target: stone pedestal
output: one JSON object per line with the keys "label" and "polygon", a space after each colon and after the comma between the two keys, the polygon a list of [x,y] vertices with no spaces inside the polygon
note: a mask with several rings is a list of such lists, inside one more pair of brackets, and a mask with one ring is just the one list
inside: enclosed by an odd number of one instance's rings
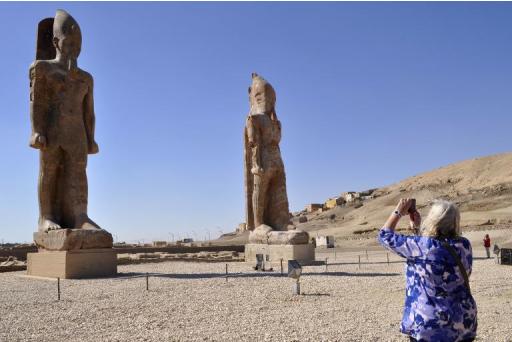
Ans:
{"label": "stone pedestal", "polygon": [[263,254],[266,261],[277,262],[283,259],[283,261],[291,260],[295,260],[303,262],[310,262],[315,260],[315,249],[312,244],[286,245],[253,244],[247,244],[245,247],[244,257],[246,262],[256,262],[256,254]]}
{"label": "stone pedestal", "polygon": [[46,232],[34,232],[34,241],[38,248],[50,251],[62,251],[88,249],[103,249],[112,248],[113,244],[112,235],[105,230],[101,229],[78,229],[59,229]]}
{"label": "stone pedestal", "polygon": [[41,251],[37,253],[27,253],[27,275],[36,276],[69,279],[92,278],[114,276],[117,272],[117,253],[111,248],[107,249],[93,249],[60,251]]}

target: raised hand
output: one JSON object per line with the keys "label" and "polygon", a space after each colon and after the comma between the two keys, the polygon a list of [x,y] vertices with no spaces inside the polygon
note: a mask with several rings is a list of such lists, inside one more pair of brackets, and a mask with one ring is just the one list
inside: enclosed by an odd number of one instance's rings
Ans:
{"label": "raised hand", "polygon": [[396,210],[397,211],[403,216],[407,214],[409,209],[411,206],[413,202],[413,199],[411,198],[402,198],[397,205]]}
{"label": "raised hand", "polygon": [[89,144],[88,149],[88,154],[95,154],[99,152],[99,148],[98,144],[94,141],[93,142]]}
{"label": "raised hand", "polygon": [[31,136],[29,144],[31,148],[32,147],[38,149],[42,149],[46,148],[47,142],[46,137],[37,133],[33,133]]}

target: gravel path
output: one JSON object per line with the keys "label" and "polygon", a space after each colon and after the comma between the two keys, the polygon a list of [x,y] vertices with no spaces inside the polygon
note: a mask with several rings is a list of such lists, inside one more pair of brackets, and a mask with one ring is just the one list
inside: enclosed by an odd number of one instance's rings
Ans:
{"label": "gravel path", "polygon": [[[337,253],[337,261],[331,260],[326,275],[324,266],[305,267],[300,287],[304,295],[291,296],[293,280],[279,276],[279,264],[273,273],[255,273],[246,263],[229,263],[229,270],[232,274],[227,283],[224,277],[225,263],[162,262],[164,263],[119,266],[120,278],[61,281],[62,295],[61,301],[56,300],[56,282],[23,277],[24,272],[0,273],[0,341],[408,341],[398,331],[404,296],[403,264],[393,257],[387,266],[385,252],[371,252],[368,260],[381,262],[357,266],[357,254]],[[496,265],[493,260],[477,259],[475,263],[471,284],[479,309],[479,341],[512,341],[512,267]],[[146,291],[145,272],[155,274],[149,278],[149,291]]]}

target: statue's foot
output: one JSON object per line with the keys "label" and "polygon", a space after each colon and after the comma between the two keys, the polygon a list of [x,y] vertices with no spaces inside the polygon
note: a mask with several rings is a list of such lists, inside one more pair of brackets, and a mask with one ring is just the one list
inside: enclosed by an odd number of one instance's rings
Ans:
{"label": "statue's foot", "polygon": [[53,221],[52,219],[46,218],[41,218],[40,221],[39,227],[39,231],[43,231],[45,232],[53,230],[61,229],[61,226]]}
{"label": "statue's foot", "polygon": [[96,230],[101,230],[101,228],[93,221],[88,217],[86,216],[82,216],[78,218],[77,218],[75,222],[76,222],[76,227],[83,229]]}

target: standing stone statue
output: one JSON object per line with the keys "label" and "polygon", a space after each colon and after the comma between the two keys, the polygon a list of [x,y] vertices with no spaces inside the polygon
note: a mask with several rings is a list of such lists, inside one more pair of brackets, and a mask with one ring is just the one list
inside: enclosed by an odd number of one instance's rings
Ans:
{"label": "standing stone statue", "polygon": [[277,117],[275,109],[276,95],[272,85],[255,73],[252,76],[252,84],[249,89],[250,112],[247,118],[244,136],[245,140],[245,173],[246,205],[246,228],[251,231],[250,242],[274,243],[308,243],[307,233],[296,230],[288,231],[290,223],[289,205],[287,197],[285,172],[279,145],[281,138],[281,124]]}
{"label": "standing stone statue", "polygon": [[89,218],[87,213],[88,191],[86,169],[88,154],[98,153],[98,146],[94,139],[95,121],[93,94],[93,79],[91,75],[77,66],[77,59],[81,50],[82,37],[80,27],[73,17],[63,10],[58,10],[55,17],[42,20],[38,26],[36,59],[30,67],[30,108],[32,132],[29,146],[40,150],[40,168],[38,190],[40,214],[37,232],[34,236],[37,245],[42,248],[60,250],[90,248],[103,248],[112,246],[112,237]]}

